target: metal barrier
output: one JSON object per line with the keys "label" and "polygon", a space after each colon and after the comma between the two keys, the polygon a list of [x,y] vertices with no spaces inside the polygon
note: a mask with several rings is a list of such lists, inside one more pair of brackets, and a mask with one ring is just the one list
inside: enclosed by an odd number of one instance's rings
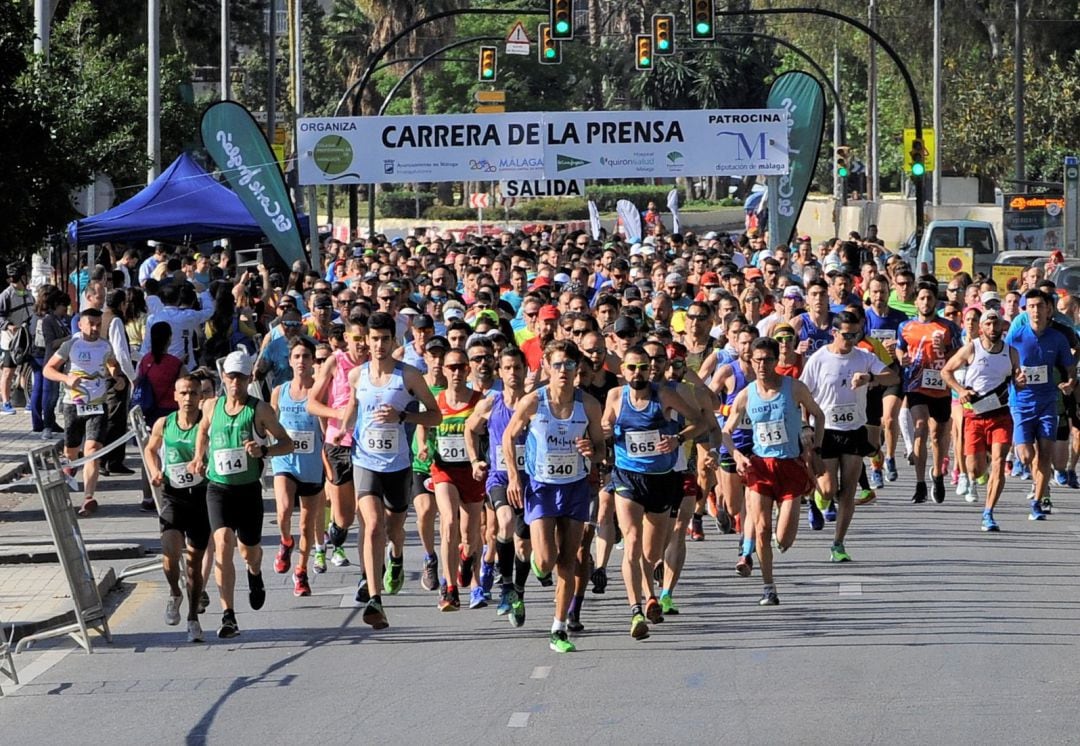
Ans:
{"label": "metal barrier", "polygon": [[[16,685],[19,685],[19,680],[10,648],[10,640],[13,639],[14,631],[14,625],[11,631],[12,637],[7,641],[0,640],[0,674],[6,677]],[[4,696],[3,688],[0,685],[0,697]]]}
{"label": "metal barrier", "polygon": [[88,653],[93,653],[88,629],[96,629],[111,643],[111,636],[105,611],[81,533],[56,443],[32,449],[29,455],[31,472],[44,505],[45,513],[58,555],[68,581],[76,622],[39,632],[21,639],[16,646],[16,652],[20,652],[37,640],[69,635]]}
{"label": "metal barrier", "polygon": [[[149,437],[149,433],[143,413],[140,408],[136,407],[129,412],[129,423],[138,448],[139,456],[142,461],[144,478],[148,480],[149,470],[146,464],[145,450]],[[117,575],[118,582],[130,577],[148,573],[163,571],[163,559],[160,555],[155,557],[140,561],[127,566]],[[163,508],[163,501],[162,491],[160,487],[148,482],[150,491],[154,501],[159,517]],[[181,576],[185,573],[183,552],[181,552],[180,564]]]}

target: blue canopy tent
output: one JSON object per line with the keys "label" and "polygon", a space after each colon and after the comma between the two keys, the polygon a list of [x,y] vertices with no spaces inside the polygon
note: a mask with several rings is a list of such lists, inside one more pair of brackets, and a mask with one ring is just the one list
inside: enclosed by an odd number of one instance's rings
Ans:
{"label": "blue canopy tent", "polygon": [[[70,243],[79,246],[109,242],[140,241],[150,240],[199,242],[221,238],[258,237],[265,235],[240,199],[232,190],[217,181],[194,161],[189,154],[183,153],[154,182],[126,201],[100,214],[71,222],[66,229]],[[299,228],[302,236],[308,236],[308,217],[299,216]]]}

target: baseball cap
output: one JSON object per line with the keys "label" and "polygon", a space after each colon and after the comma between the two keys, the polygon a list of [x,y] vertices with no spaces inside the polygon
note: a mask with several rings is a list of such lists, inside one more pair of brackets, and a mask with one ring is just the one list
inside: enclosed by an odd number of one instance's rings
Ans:
{"label": "baseball cap", "polygon": [[533,289],[550,286],[552,283],[552,279],[546,276],[543,276],[536,278],[532,285]]}
{"label": "baseball cap", "polygon": [[455,307],[450,307],[444,308],[443,315],[444,322],[449,322],[455,320],[460,320],[464,319],[464,310],[459,307],[453,306]]}
{"label": "baseball cap", "polygon": [[436,335],[429,339],[424,346],[424,352],[444,352],[449,349],[449,345],[448,341],[444,336]]}
{"label": "baseball cap", "polygon": [[570,275],[566,273],[558,273],[553,277],[555,284],[563,285],[570,282]]}
{"label": "baseball cap", "polygon": [[702,274],[698,283],[703,286],[710,284],[719,284],[720,279],[719,276],[716,272],[708,271]]}
{"label": "baseball cap", "polygon": [[378,282],[378,274],[375,272],[367,272],[361,278],[363,282]]}
{"label": "baseball cap", "polygon": [[995,302],[1000,303],[1002,299],[998,293],[994,291],[989,291],[981,293],[980,300],[984,306],[990,303]]}
{"label": "baseball cap", "polygon": [[414,329],[430,329],[434,328],[434,319],[428,314],[419,314],[413,321],[412,325]]}
{"label": "baseball cap", "polygon": [[1002,318],[1000,314],[996,309],[992,308],[987,308],[982,312],[981,320],[985,320],[989,319],[994,320],[999,320]]}
{"label": "baseball cap", "polygon": [[714,240],[718,238],[718,234],[714,231],[708,231],[703,237],[704,240]]}
{"label": "baseball cap", "polygon": [[558,320],[561,315],[557,307],[549,305],[544,305],[539,310],[538,319],[542,321],[554,320]]}
{"label": "baseball cap", "polygon": [[752,268],[747,268],[744,272],[744,276],[746,280],[750,280],[759,279],[763,277],[761,270],[754,267],[750,267]]}
{"label": "baseball cap", "polygon": [[251,377],[253,366],[253,362],[250,356],[244,351],[238,350],[231,353],[225,358],[222,369],[224,374],[238,373],[247,377]]}
{"label": "baseball cap", "polygon": [[684,281],[683,276],[677,272],[672,272],[667,274],[665,278],[665,285],[681,285]]}
{"label": "baseball cap", "polygon": [[798,285],[789,285],[784,288],[783,295],[784,298],[796,298],[802,300],[805,298],[803,291]]}
{"label": "baseball cap", "polygon": [[803,234],[798,237],[798,243],[812,243],[812,237],[808,234]]}
{"label": "baseball cap", "polygon": [[632,301],[641,300],[642,296],[640,288],[635,285],[632,285],[625,288],[623,292],[623,297],[624,301]]}
{"label": "baseball cap", "polygon": [[613,326],[613,333],[617,335],[626,334],[637,333],[639,329],[637,321],[633,318],[628,316],[622,315],[617,318]]}

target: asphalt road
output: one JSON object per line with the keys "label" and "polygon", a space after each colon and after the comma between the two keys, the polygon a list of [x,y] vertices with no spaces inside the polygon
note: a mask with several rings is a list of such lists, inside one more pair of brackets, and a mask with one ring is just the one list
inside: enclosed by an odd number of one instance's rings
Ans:
{"label": "asphalt road", "polygon": [[[296,600],[287,576],[275,576],[270,566],[274,528],[267,519],[267,604],[259,613],[238,602],[240,638],[190,645],[181,628],[162,624],[166,585],[157,576],[145,576],[111,596],[114,639],[89,657],[64,640],[39,645],[16,659],[27,682],[0,700],[0,740],[4,743],[84,743],[91,737],[111,743],[436,743],[896,743],[1077,743],[1074,713],[1080,691],[1077,493],[1055,492],[1055,513],[1047,522],[1029,523],[1023,496],[1028,483],[1011,482],[998,512],[1001,534],[979,532],[980,510],[949,493],[946,504],[912,506],[910,477],[901,465],[901,482],[885,487],[877,504],[858,508],[847,546],[855,561],[841,566],[827,562],[832,527],[815,534],[802,523],[797,543],[776,565],[780,607],[759,607],[760,575],[742,580],[734,574],[735,536],[720,536],[707,523],[706,540],[689,546],[688,572],[676,596],[682,613],[655,627],[649,640],[633,641],[628,634],[629,616],[617,574],[604,596],[588,595],[576,654],[557,655],[546,648],[552,609],[550,591],[529,585],[526,627],[514,629],[490,608],[444,615],[418,583],[419,550],[411,533],[405,590],[386,601],[391,628],[378,633],[365,626],[351,600],[358,571],[355,566],[313,576],[314,596]],[[214,591],[210,613],[202,617],[208,633],[219,623]]]}

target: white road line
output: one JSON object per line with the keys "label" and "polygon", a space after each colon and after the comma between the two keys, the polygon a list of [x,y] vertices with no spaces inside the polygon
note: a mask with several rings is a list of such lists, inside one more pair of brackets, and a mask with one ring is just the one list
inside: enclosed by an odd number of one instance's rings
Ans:
{"label": "white road line", "polygon": [[549,675],[552,669],[552,666],[539,666],[535,667],[530,677],[532,679],[546,679]]}
{"label": "white road line", "polygon": [[862,583],[857,582],[839,583],[839,596],[845,597],[856,596],[862,596]]}
{"label": "white road line", "polygon": [[[13,693],[32,682],[60,662],[72,652],[74,647],[62,650],[45,651],[35,660],[24,668],[17,668],[18,676],[20,681],[19,685],[14,685],[5,680],[3,686],[6,693]],[[19,656],[15,656],[16,666],[18,666]]]}
{"label": "white road line", "polygon": [[527,726],[530,715],[530,712],[516,712],[511,714],[507,726],[511,728],[523,728]]}

